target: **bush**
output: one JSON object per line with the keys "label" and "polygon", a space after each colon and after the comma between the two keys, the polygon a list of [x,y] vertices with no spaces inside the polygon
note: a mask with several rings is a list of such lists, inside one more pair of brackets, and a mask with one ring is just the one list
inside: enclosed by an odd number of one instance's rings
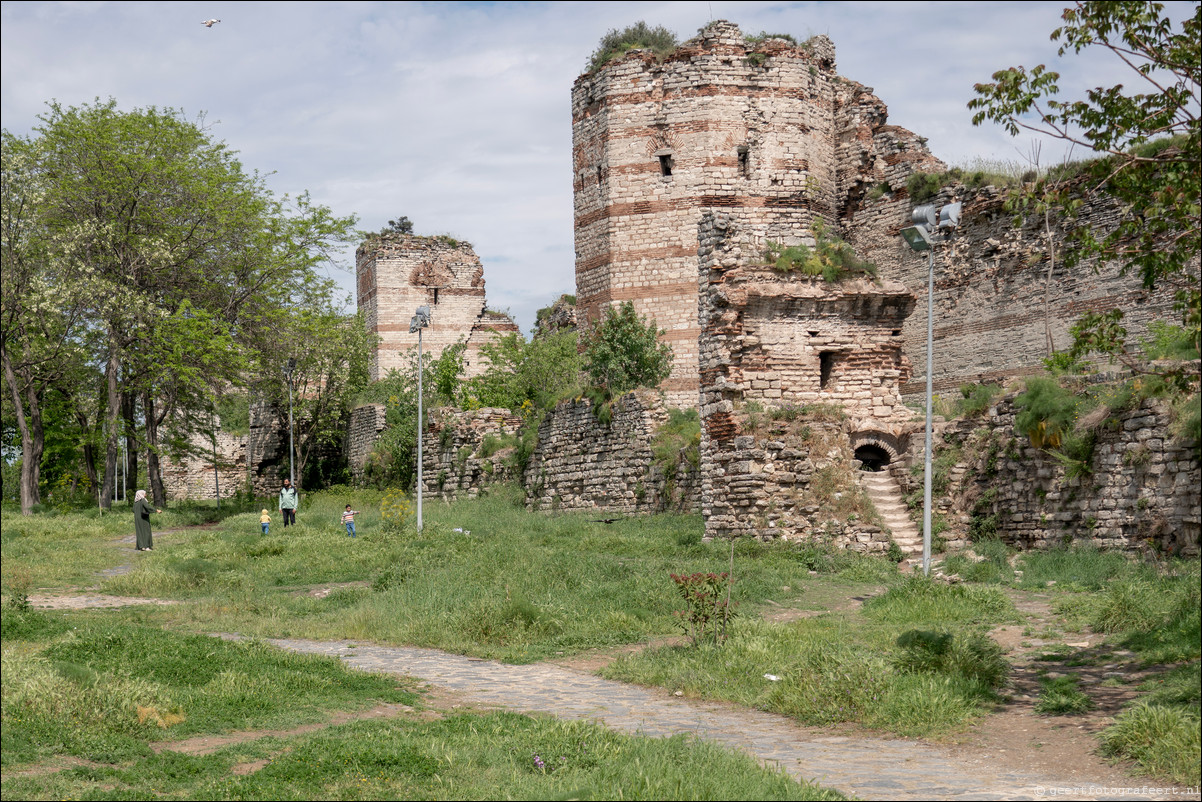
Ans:
{"label": "bush", "polygon": [[902,651],[894,659],[895,666],[902,672],[944,674],[956,676],[980,683],[990,690],[996,690],[1005,684],[1009,668],[1000,646],[987,636],[979,633],[957,637],[950,633],[924,630],[908,630],[895,641]]}
{"label": "bush", "polygon": [[639,387],[655,387],[670,376],[673,357],[672,347],[658,339],[666,333],[637,313],[632,302],[626,301],[616,308],[611,306],[606,309],[603,317],[586,336],[584,351],[584,368],[595,386],[604,389],[614,397]]}
{"label": "bush", "polygon": [[827,283],[861,275],[875,277],[876,266],[856,257],[853,247],[836,236],[828,236],[825,225],[820,218],[813,222],[814,248],[803,245],[785,247],[775,242],[767,242],[765,258],[774,263],[777,270],[786,273],[798,271],[807,276],[822,276]]}
{"label": "bush", "polygon": [[1055,379],[1047,377],[1032,377],[1026,381],[1026,390],[1015,398],[1015,406],[1020,410],[1016,417],[1016,428],[1021,432],[1027,434],[1032,444],[1038,448],[1059,446],[1064,433],[1070,430],[1075,422],[1079,399],[1076,394],[1062,387]]}
{"label": "bush", "polygon": [[611,29],[602,38],[597,48],[589,58],[589,71],[597,70],[613,59],[624,55],[632,49],[643,49],[650,50],[661,59],[675,50],[678,45],[678,39],[674,33],[662,26],[651,27],[644,21],[640,21],[622,30]]}

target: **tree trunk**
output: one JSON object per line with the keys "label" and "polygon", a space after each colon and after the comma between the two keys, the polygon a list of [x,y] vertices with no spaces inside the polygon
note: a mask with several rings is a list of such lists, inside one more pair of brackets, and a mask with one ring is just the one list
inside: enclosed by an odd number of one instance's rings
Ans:
{"label": "tree trunk", "polygon": [[103,509],[111,509],[113,495],[116,484],[116,475],[118,451],[118,422],[120,410],[120,395],[118,391],[118,372],[119,362],[115,342],[111,337],[109,356],[106,367],[107,402],[106,407],[106,424],[105,469],[100,504]]}
{"label": "tree trunk", "polygon": [[88,486],[89,492],[95,494],[99,486],[99,478],[97,474],[95,462],[95,450],[90,437],[88,417],[76,407],[75,414],[83,436],[82,443],[82,463]]}
{"label": "tree trunk", "polygon": [[139,484],[138,461],[139,443],[137,437],[136,414],[136,397],[132,391],[127,391],[122,394],[122,415],[124,422],[125,444],[125,480],[122,489],[123,500],[129,502],[129,492],[141,489]]}
{"label": "tree trunk", "polygon": [[143,409],[146,421],[146,435],[147,453],[146,462],[149,482],[155,508],[166,509],[167,501],[158,452],[158,440],[157,435],[159,419],[156,414],[153,397],[149,391],[143,393]]}
{"label": "tree trunk", "polygon": [[0,347],[5,379],[14,403],[14,411],[22,444],[22,461],[20,477],[20,502],[22,515],[31,515],[33,506],[40,503],[40,462],[44,446],[44,438],[38,394],[26,376],[24,387],[28,406],[22,399],[22,387],[13,368],[7,351]]}

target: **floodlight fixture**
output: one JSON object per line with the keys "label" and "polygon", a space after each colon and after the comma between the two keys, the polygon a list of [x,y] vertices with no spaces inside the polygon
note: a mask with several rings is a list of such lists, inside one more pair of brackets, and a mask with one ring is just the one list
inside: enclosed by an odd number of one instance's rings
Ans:
{"label": "floodlight fixture", "polygon": [[915,225],[901,230],[901,235],[906,242],[913,251],[918,252],[927,251],[931,250],[932,242],[928,229],[921,225]]}
{"label": "floodlight fixture", "polygon": [[958,202],[956,203],[947,204],[940,208],[939,214],[938,229],[945,230],[956,228],[959,224],[962,204]]}

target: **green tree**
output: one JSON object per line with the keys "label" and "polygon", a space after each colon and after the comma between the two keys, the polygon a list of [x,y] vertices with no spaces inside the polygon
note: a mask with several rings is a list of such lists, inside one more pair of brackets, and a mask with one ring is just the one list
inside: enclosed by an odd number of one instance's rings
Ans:
{"label": "green tree", "polygon": [[[246,173],[232,151],[209,136],[202,118],[191,121],[175,110],[151,108],[122,112],[113,100],[69,108],[52,103],[31,138],[4,135],[6,182],[10,164],[22,163],[21,176],[29,191],[4,194],[6,222],[28,212],[30,221],[18,252],[29,280],[8,292],[9,238],[5,242],[5,319],[30,319],[47,300],[69,299],[68,310],[79,309],[79,325],[59,340],[77,350],[84,363],[104,366],[100,418],[105,452],[101,499],[107,506],[115,484],[118,437],[125,435],[145,454],[156,505],[166,502],[157,468],[160,426],[171,419],[186,428],[211,409],[218,388],[245,382],[250,356],[272,350],[295,310],[313,308],[313,292],[329,290],[315,269],[329,259],[332,244],[349,239],[354,218],[338,218],[303,195],[295,199],[274,197],[259,175]],[[34,365],[40,382],[48,381],[48,362],[29,359],[32,347],[50,347],[46,336],[11,336],[6,325],[5,351],[21,339],[21,364]],[[12,358],[14,380],[6,376],[10,394],[27,386]],[[15,418],[33,420],[32,411],[24,408]],[[18,196],[35,198],[32,204],[18,205]]]}
{"label": "green tree", "polygon": [[480,352],[489,365],[484,372],[469,382],[467,392],[483,406],[494,406],[517,410],[527,404],[537,410],[546,410],[579,386],[582,361],[577,348],[577,336],[575,330],[562,330],[536,337],[528,342],[517,332],[495,338],[482,346]]}
{"label": "green tree", "polygon": [[602,318],[586,335],[584,351],[584,369],[594,384],[615,396],[639,387],[655,387],[667,378],[671,372],[673,353],[669,345],[660,341],[665,332],[636,312],[632,302],[627,301],[616,307],[607,307]]}
{"label": "green tree", "polygon": [[[1013,135],[1028,131],[1088,149],[1100,157],[1084,165],[1080,182],[1044,181],[1019,192],[1019,203],[1037,211],[1049,206],[1072,218],[1078,213],[1084,198],[1097,195],[1113,198],[1123,212],[1117,226],[1105,232],[1079,225],[1070,234],[1063,262],[1070,268],[1093,256],[1102,261],[1118,260],[1125,271],[1136,270],[1148,290],[1171,288],[1182,322],[1198,343],[1202,328],[1197,260],[1202,244],[1202,132],[1199,125],[1200,86],[1202,82],[1202,6],[1195,4],[1192,15],[1175,28],[1159,2],[1079,2],[1063,11],[1064,24],[1052,32],[1051,40],[1060,42],[1059,55],[1091,49],[1106,50],[1131,70],[1131,84],[1090,89],[1083,100],[1064,100],[1059,97],[1059,74],[1040,65],[1030,69],[1015,66],[995,73],[992,82],[975,85],[977,96],[969,104],[975,125],[992,119]],[[1122,310],[1118,308],[1086,314],[1074,327],[1074,353],[1101,352],[1134,363],[1127,345]]]}

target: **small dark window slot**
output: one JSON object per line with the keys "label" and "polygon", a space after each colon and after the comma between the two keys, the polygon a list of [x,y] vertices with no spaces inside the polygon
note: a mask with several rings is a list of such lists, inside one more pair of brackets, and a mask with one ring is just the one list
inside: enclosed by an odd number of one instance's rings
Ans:
{"label": "small dark window slot", "polygon": [[820,334],[819,333],[818,331],[808,331],[808,335],[811,337],[816,337]]}
{"label": "small dark window slot", "polygon": [[660,165],[661,173],[663,176],[668,177],[672,176],[673,164],[673,157],[669,154],[665,154],[658,157]]}
{"label": "small dark window slot", "polygon": [[834,363],[835,354],[832,352],[822,352],[820,355],[820,389],[826,389],[829,384]]}
{"label": "small dark window slot", "polygon": [[901,336],[902,332],[901,330],[892,330],[892,336],[897,337],[897,336]]}
{"label": "small dark window slot", "polygon": [[433,288],[433,296],[432,301],[434,305],[438,303],[439,288]]}
{"label": "small dark window slot", "polygon": [[750,172],[749,165],[749,148],[746,146],[740,146],[738,149],[738,160],[739,172],[744,178],[749,177]]}

